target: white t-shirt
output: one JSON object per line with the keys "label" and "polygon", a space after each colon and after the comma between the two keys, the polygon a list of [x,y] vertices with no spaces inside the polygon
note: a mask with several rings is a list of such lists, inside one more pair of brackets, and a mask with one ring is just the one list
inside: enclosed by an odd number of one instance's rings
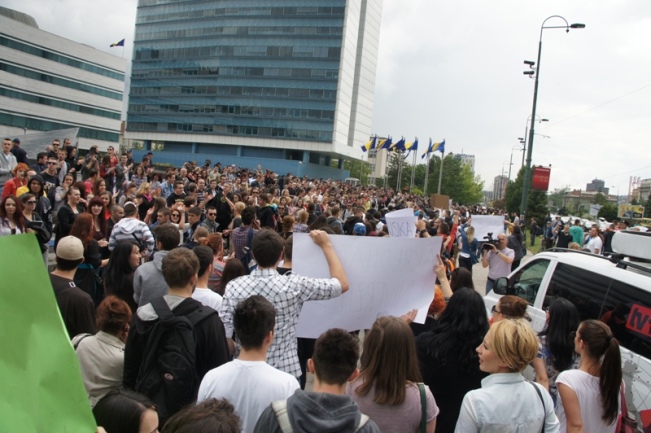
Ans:
{"label": "white t-shirt", "polygon": [[293,395],[295,390],[299,388],[299,384],[294,376],[276,369],[262,361],[243,361],[236,359],[208,372],[204,377],[201,383],[198,394],[198,403],[210,398],[225,398],[232,404],[242,421],[242,432],[252,433],[258,419],[264,410],[269,406],[272,401],[286,399]]}
{"label": "white t-shirt", "polygon": [[196,287],[192,295],[192,298],[200,302],[204,305],[212,308],[217,311],[219,311],[223,300],[222,296],[215,292],[207,288],[200,288]]}
{"label": "white t-shirt", "polygon": [[588,237],[586,241],[586,247],[591,253],[595,253],[595,250],[598,250],[597,254],[600,254],[602,249],[603,243],[600,237],[596,236],[597,237]]}
{"label": "white t-shirt", "polygon": [[[581,370],[567,370],[560,373],[556,380],[556,384],[564,384],[574,391],[577,397],[579,403],[584,432],[597,433],[614,433],[616,428],[617,418],[612,424],[608,425],[601,419],[602,411],[599,384],[599,378]],[[567,421],[560,393],[559,392],[556,413],[559,419],[561,432],[565,432],[567,428]]]}

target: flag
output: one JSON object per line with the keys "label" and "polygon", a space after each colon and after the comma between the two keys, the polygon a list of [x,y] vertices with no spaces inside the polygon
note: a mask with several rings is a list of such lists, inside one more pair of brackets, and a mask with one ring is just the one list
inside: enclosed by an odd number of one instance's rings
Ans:
{"label": "flag", "polygon": [[125,39],[122,39],[121,41],[111,44],[110,47],[124,47],[125,41]]}
{"label": "flag", "polygon": [[386,149],[390,149],[392,142],[392,141],[391,137],[388,137],[388,138],[380,140],[376,147],[377,150]]}
{"label": "flag", "polygon": [[437,150],[444,154],[445,150],[445,138],[442,142],[438,143],[437,142],[437,147],[433,150]]}
{"label": "flag", "polygon": [[390,147],[390,151],[403,152],[405,151],[405,142],[404,138],[402,138],[395,143],[393,143]]}
{"label": "flag", "polygon": [[376,148],[376,146],[377,136],[374,136],[373,138],[363,145],[362,144],[361,148],[363,152],[367,152],[368,150],[372,150]]}
{"label": "flag", "polygon": [[432,139],[430,138],[428,147],[427,147],[426,151],[422,154],[421,159],[423,159],[433,151],[433,146]]}
{"label": "flag", "polygon": [[412,151],[417,151],[418,147],[418,138],[417,138],[412,142],[408,143],[404,146],[406,151],[407,151],[407,157],[411,152]]}

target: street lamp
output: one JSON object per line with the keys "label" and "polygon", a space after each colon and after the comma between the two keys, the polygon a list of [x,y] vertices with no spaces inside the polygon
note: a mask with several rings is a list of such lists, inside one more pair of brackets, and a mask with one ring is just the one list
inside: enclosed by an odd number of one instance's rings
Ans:
{"label": "street lamp", "polygon": [[508,180],[510,183],[511,175],[511,170],[513,163],[512,161],[513,157],[513,150],[516,149],[523,152],[523,159],[524,157],[524,147],[521,147],[518,145],[512,147],[511,155],[509,165],[509,169]]}
{"label": "street lamp", "polygon": [[[523,138],[518,138],[523,146],[523,150],[521,167],[524,166],[525,159],[526,145],[526,138],[528,134],[528,126],[530,119],[531,121],[532,116],[530,115],[527,119],[525,125],[525,133]],[[538,122],[540,123],[545,122],[549,122],[549,119],[545,118],[541,118],[540,116],[536,115],[535,117]]]}
{"label": "street lamp", "polygon": [[[543,30],[557,28],[562,28],[569,32],[570,28],[575,29],[580,29],[585,28],[585,24],[575,23],[570,25],[566,19],[558,15],[554,15],[545,19],[541,26],[538,51],[537,62],[525,61],[524,63],[530,66],[531,70],[523,73],[531,77],[535,75],[534,93],[530,127],[529,132],[529,137],[527,149],[527,157],[525,169],[525,176],[523,182],[523,188],[520,212],[524,217],[526,222],[526,215],[528,199],[528,193],[531,183],[531,161],[533,145],[534,140],[537,102],[540,68]],[[545,23],[552,18],[558,18],[564,21],[565,25],[561,26],[545,26]]]}

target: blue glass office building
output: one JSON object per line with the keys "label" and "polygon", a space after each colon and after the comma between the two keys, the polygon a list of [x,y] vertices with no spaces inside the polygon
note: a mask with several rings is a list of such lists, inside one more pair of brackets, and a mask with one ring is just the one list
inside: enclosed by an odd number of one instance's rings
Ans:
{"label": "blue glass office building", "polygon": [[280,171],[324,177],[343,177],[342,158],[356,158],[360,156],[359,146],[369,139],[382,1],[310,0],[290,1],[236,0],[221,1],[195,0],[139,0],[127,122],[126,139],[158,152],[155,160],[177,163],[191,159],[203,163],[203,159],[254,167],[258,164]]}

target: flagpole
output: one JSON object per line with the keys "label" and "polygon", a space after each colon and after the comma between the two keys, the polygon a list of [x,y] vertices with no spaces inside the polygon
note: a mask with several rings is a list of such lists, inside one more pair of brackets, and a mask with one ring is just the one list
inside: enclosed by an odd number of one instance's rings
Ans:
{"label": "flagpole", "polygon": [[426,164],[425,181],[423,191],[423,193],[426,197],[427,193],[428,178],[429,168],[430,158],[429,154],[426,154]]}
{"label": "flagpole", "polygon": [[402,158],[399,156],[397,156],[398,162],[398,173],[396,185],[396,193],[399,193],[400,191],[401,178],[402,164]]}
{"label": "flagpole", "polygon": [[412,192],[414,188],[415,167],[416,163],[416,151],[414,151],[414,155],[412,159],[412,169],[410,187],[410,192]]}
{"label": "flagpole", "polygon": [[438,186],[438,190],[437,194],[440,194],[441,192],[441,187],[443,170],[443,166],[444,152],[442,152],[441,159],[441,164],[439,176]]}

